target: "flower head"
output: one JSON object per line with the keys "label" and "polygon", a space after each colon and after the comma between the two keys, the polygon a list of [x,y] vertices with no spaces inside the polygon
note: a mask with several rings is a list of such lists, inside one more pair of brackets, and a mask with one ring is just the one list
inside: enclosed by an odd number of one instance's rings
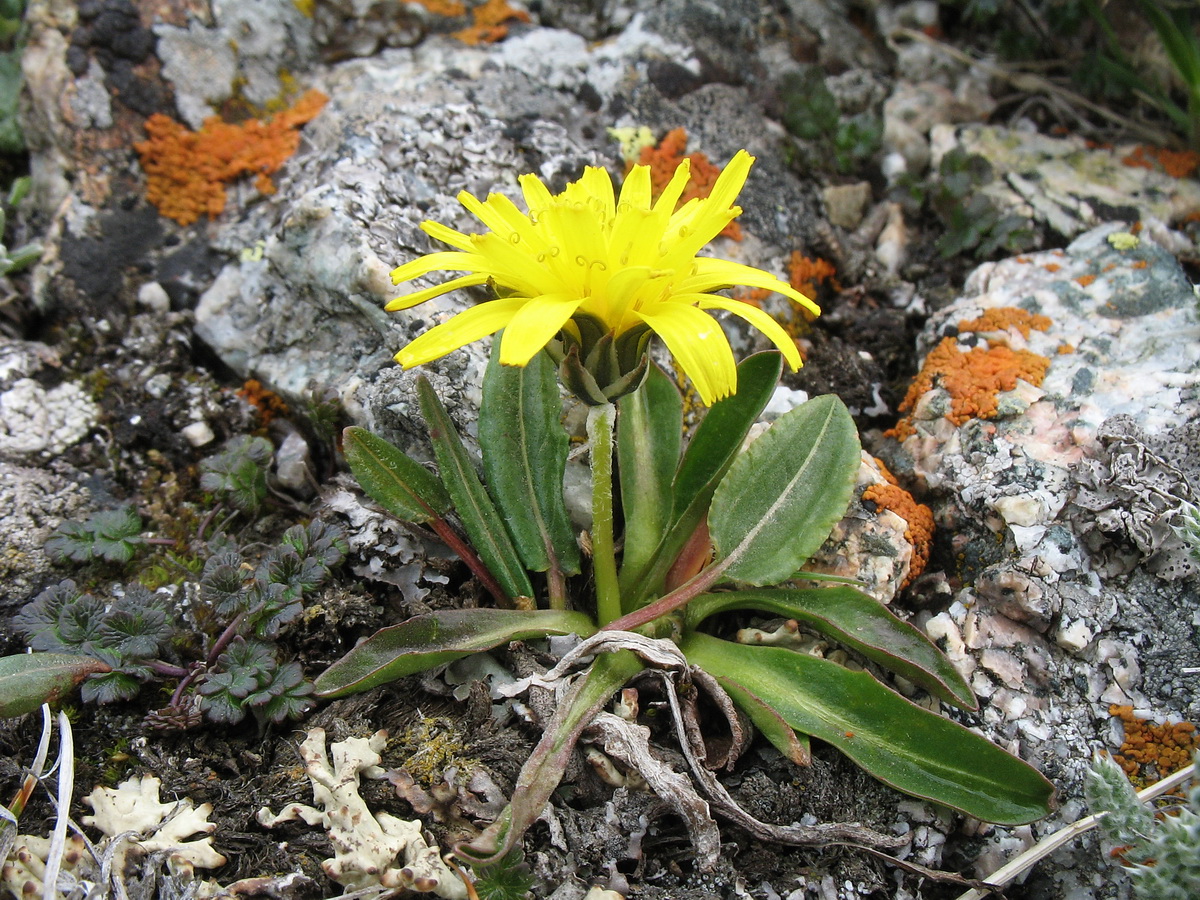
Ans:
{"label": "flower head", "polygon": [[616,197],[610,176],[603,168],[587,167],[582,177],[556,196],[532,173],[519,178],[528,214],[503,195],[491,194],[482,202],[466,191],[457,197],[490,231],[468,235],[428,220],[420,226],[432,237],[456,249],[427,254],[392,271],[396,285],[441,269],[468,273],[390,302],[387,310],[404,310],[459,288],[491,283],[498,298],[470,308],[412,340],[395,358],[405,367],[423,364],[502,329],[500,363],[521,366],[556,338],[593,374],[603,368],[602,386],[637,368],[651,333],[659,335],[707,405],[736,391],[736,366],[728,340],[708,310],[725,310],[746,320],[775,343],[794,370],[802,364],[794,342],[776,321],[754,306],[711,293],[734,284],[779,291],[817,315],[820,311],[812,301],[772,275],[746,265],[696,254],[742,211],[732,203],[744,184],[754,157],[740,150],[720,174],[708,197],[693,199],[675,210],[689,177],[688,161],[683,162],[657,200],[652,202],[649,166],[634,166]]}

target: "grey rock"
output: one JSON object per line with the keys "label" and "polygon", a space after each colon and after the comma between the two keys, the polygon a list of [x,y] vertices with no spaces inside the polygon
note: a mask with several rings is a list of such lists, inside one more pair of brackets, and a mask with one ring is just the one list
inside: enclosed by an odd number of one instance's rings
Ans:
{"label": "grey rock", "polygon": [[90,508],[90,494],[74,477],[44,468],[17,464],[0,458],[0,549],[0,602],[23,602],[42,586],[52,568],[52,562],[44,550],[45,543],[55,529],[66,519],[83,517]]}
{"label": "grey rock", "polygon": [[[963,351],[1003,346],[1044,356],[1049,364],[1040,386],[1018,381],[1015,391],[1000,394],[996,417],[954,423],[947,417],[952,397],[939,385],[915,402],[913,427],[894,462],[924,483],[940,529],[952,529],[962,587],[947,612],[918,616],[945,647],[980,696],[984,730],[1042,768],[1068,800],[1079,797],[1081,780],[1094,749],[1118,750],[1110,741],[1109,704],[1130,704],[1146,717],[1193,716],[1200,710],[1181,670],[1200,662],[1193,612],[1200,603],[1193,567],[1168,524],[1175,510],[1195,495],[1195,422],[1200,415],[1200,363],[1189,349],[1200,329],[1195,293],[1175,258],[1145,237],[1137,240],[1114,224],[1086,232],[1065,249],[984,264],[971,274],[960,298],[931,318],[919,341],[926,354],[950,335]],[[1092,884],[1098,863],[1091,847],[1063,852],[1039,871],[1046,897],[1065,897]],[[1048,328],[959,332],[959,324],[1004,306],[1048,316]],[[1057,816],[1032,826],[1033,838],[1085,813],[1068,803]]]}
{"label": "grey rock", "polygon": [[1200,185],[1193,179],[1174,178],[1166,174],[1123,164],[1134,147],[1089,148],[1081,138],[1055,138],[1033,132],[979,125],[952,126],[935,124],[930,135],[934,165],[954,146],[984,157],[992,165],[995,178],[979,189],[1003,210],[1030,217],[1069,240],[1106,222],[1121,220],[1128,222],[1151,219],[1169,223],[1180,221],[1200,210]]}

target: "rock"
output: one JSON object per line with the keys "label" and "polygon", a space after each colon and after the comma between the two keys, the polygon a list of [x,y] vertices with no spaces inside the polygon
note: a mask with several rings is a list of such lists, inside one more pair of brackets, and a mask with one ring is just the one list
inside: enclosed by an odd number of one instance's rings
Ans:
{"label": "rock", "polygon": [[[1147,237],[1134,238],[1112,224],[1086,232],[1065,248],[981,265],[970,275],[961,296],[930,319],[919,340],[926,364],[902,408],[907,414],[894,431],[901,444],[879,450],[896,472],[920,483],[940,530],[954,533],[956,601],[947,612],[922,617],[982,698],[982,719],[993,738],[1014,742],[1068,797],[1076,796],[1094,747],[1118,750],[1107,742],[1110,703],[1195,719],[1200,711],[1193,694],[1182,689],[1183,668],[1200,664],[1191,611],[1198,603],[1193,566],[1168,524],[1196,484],[1196,421],[1200,416],[1200,363],[1190,350],[1200,333],[1196,294],[1176,260]],[[1073,874],[1053,864],[1042,875],[1057,885],[1049,896],[1064,896]],[[1070,819],[1064,815],[1032,826],[1037,836]],[[1088,870],[1085,856],[1062,864]]]}
{"label": "rock", "polygon": [[[97,422],[99,409],[86,390],[74,381],[57,379],[45,372],[46,362],[56,359],[52,350],[41,344],[8,341],[0,341],[0,459],[18,463],[52,459],[84,437]],[[48,376],[57,383],[48,388],[32,375]]]}
{"label": "rock", "polygon": [[1089,147],[1082,138],[1056,138],[1032,132],[978,125],[935,125],[930,136],[934,166],[953,147],[984,157],[993,166],[993,180],[979,189],[1002,209],[1030,217],[1053,232],[1069,240],[1106,222],[1152,220],[1168,223],[1181,222],[1200,211],[1200,183],[1153,170],[1133,156],[1135,147],[1109,149]]}
{"label": "rock", "polygon": [[[0,606],[10,613],[42,587],[52,568],[52,562],[43,547],[56,528],[66,519],[81,518],[90,510],[90,492],[79,483],[78,473],[54,471],[0,460],[0,547]],[[8,652],[18,652],[19,647],[12,646]]]}
{"label": "rock", "polygon": [[846,229],[855,229],[862,220],[864,211],[871,198],[871,186],[866,182],[858,182],[853,184],[831,186],[824,189],[823,194],[828,220],[833,224]]}

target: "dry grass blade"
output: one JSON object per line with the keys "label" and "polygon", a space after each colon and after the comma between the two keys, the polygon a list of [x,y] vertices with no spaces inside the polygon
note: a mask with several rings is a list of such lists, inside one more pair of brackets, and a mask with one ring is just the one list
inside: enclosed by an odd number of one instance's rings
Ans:
{"label": "dry grass blade", "polygon": [[1055,98],[1058,102],[1082,108],[1157,146],[1172,146],[1178,140],[1173,134],[1150,124],[1126,117],[1105,106],[1101,105],[1042,76],[1027,72],[1020,72],[996,63],[978,59],[956,48],[937,40],[918,30],[904,27],[891,31],[891,38],[905,38],[920,42],[968,66],[977,66],[992,76],[1003,79],[1019,91],[1033,95],[1040,94]]}
{"label": "dry grass blade", "polygon": [[[1054,852],[1063,845],[1095,827],[1107,813],[1097,813],[1079,820],[1046,837],[1008,862],[1005,866],[983,880],[992,890],[974,888],[960,895],[956,900],[980,900],[997,891],[1033,867],[1043,858]],[[1140,801],[1145,802],[1170,791],[1191,779],[1196,769],[1194,763],[1137,793]]]}

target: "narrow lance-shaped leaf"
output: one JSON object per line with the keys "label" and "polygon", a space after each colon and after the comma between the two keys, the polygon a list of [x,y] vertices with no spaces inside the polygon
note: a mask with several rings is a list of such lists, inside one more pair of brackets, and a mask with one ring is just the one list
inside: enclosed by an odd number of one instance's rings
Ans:
{"label": "narrow lance-shaped leaf", "polygon": [[641,570],[649,561],[665,532],[671,516],[673,503],[672,482],[679,464],[682,440],[682,398],[677,387],[656,364],[651,364],[641,387],[620,399],[618,406],[618,466],[621,500],[624,513],[624,550],[622,566],[635,571]]}
{"label": "narrow lance-shaped leaf", "polygon": [[526,640],[555,635],[577,634],[586,637],[595,632],[595,625],[589,617],[579,612],[543,610],[526,611],[491,609],[441,610],[418,616],[376,632],[323,672],[315,682],[317,695],[327,698],[357,693],[411,674],[516,640]]}
{"label": "narrow lance-shaped leaf", "polygon": [[1006,824],[1026,824],[1050,813],[1055,788],[1035,769],[969,730],[908,701],[863,672],[855,672],[823,659],[778,648],[740,645],[695,632],[679,645],[691,663],[708,671],[729,689],[744,688],[770,706],[794,729],[832,744],[871,774],[900,791],[955,808],[984,821]]}
{"label": "narrow lance-shaped leaf", "polygon": [[621,571],[620,582],[623,598],[628,606],[660,592],[667,573],[678,554],[707,514],[713,493],[737,454],[747,434],[774,392],[782,370],[782,356],[774,351],[752,355],[738,365],[738,392],[714,404],[707,412],[687,446],[672,484],[672,512],[666,532],[649,561],[639,569],[625,565]]}
{"label": "narrow lance-shaped leaf", "polygon": [[429,522],[434,516],[446,513],[451,507],[450,497],[437,477],[384,439],[360,427],[352,426],[343,431],[344,455],[351,470],[363,490],[391,514],[402,520],[420,524]]}
{"label": "narrow lance-shaped leaf", "polygon": [[508,595],[512,598],[534,595],[532,585],[508,534],[501,515],[481,482],[450,418],[427,379],[420,376],[417,380],[418,396],[423,414],[429,428],[441,479],[475,551]]}
{"label": "narrow lance-shaped leaf", "polygon": [[500,341],[496,339],[483,382],[483,396],[479,418],[479,437],[488,486],[501,512],[525,568],[534,571],[545,571],[553,566],[570,575],[580,572],[579,552],[563,498],[563,479],[570,441],[561,423],[562,401],[553,363],[544,352],[538,353],[523,367],[500,365]]}
{"label": "narrow lance-shaped leaf", "polygon": [[778,751],[797,765],[806,766],[811,765],[811,749],[809,736],[795,731],[770,705],[741,685],[727,679],[722,682],[722,686],[738,706],[749,718],[754,725]]}
{"label": "narrow lance-shaped leaf", "polygon": [[970,709],[978,707],[972,690],[960,673],[932,642],[914,626],[898,618],[881,603],[868,595],[849,587],[802,589],[754,589],[702,595],[691,602],[686,610],[689,627],[694,627],[710,615],[729,610],[754,610],[795,619],[856,650],[868,658],[931,692],[941,700]]}
{"label": "narrow lance-shaped leaf", "polygon": [[571,753],[581,733],[616,691],[643,668],[642,662],[629,650],[600,655],[557,708],[540,741],[521,771],[509,805],[497,820],[474,841],[454,848],[459,855],[478,865],[492,865],[509,853],[542,812],[562,778]]}
{"label": "narrow lance-shaped leaf", "polygon": [[0,658],[0,718],[18,716],[35,710],[44,703],[57,701],[91,675],[113,671],[110,666],[94,657],[59,653],[31,653]]}
{"label": "narrow lance-shaped leaf", "polygon": [[812,399],[785,414],[735,459],[713,496],[709,527],[724,578],[755,585],[777,584],[788,579],[822,544],[849,504],[861,456],[856,427],[844,404],[832,394]]}

